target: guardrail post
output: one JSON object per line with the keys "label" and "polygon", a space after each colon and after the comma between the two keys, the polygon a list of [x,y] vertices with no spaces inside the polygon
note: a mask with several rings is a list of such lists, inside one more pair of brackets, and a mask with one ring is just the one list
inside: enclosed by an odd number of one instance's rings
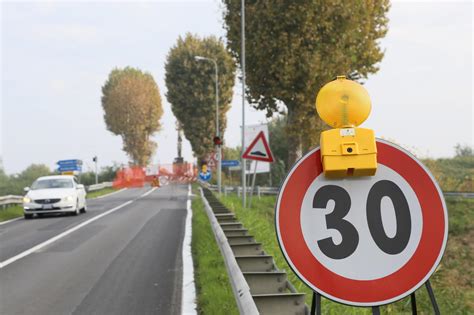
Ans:
{"label": "guardrail post", "polygon": [[260,195],[261,190],[260,192],[260,186],[257,186],[257,195],[260,200],[261,198],[261,193]]}
{"label": "guardrail post", "polygon": [[241,197],[241,187],[237,187],[237,193],[238,197]]}

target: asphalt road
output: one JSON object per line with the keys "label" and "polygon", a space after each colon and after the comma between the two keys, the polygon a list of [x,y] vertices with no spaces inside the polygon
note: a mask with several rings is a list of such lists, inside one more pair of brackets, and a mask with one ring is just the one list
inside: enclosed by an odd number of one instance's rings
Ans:
{"label": "asphalt road", "polygon": [[90,223],[27,256],[12,262],[0,269],[0,314],[179,314],[181,309],[182,273],[182,245],[185,228],[186,204],[188,189],[186,185],[162,187],[144,196],[150,189],[129,189],[104,198],[88,201],[88,213],[77,216],[52,216],[30,220],[19,220],[0,226],[0,262],[5,262],[23,252],[89,220],[129,201],[133,202]]}

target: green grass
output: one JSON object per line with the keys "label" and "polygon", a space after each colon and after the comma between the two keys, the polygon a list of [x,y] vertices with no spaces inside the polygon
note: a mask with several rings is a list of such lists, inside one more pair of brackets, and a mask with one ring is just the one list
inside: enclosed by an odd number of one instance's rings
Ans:
{"label": "green grass", "polygon": [[[474,217],[474,200],[447,198],[450,230],[447,249],[441,264],[439,268],[431,278],[431,282],[442,314],[474,314],[473,265],[473,247],[474,231],[473,227]],[[233,194],[220,198],[228,208],[235,212],[238,218],[256,239],[262,243],[266,252],[273,256],[278,267],[287,271],[289,275],[289,279],[298,291],[306,293],[306,304],[311,305],[312,292],[292,271],[286,262],[279,247],[276,237],[274,225],[274,214],[275,196],[263,196],[260,200],[256,198],[252,201],[252,209],[243,209],[241,205],[241,199]],[[322,309],[323,314],[371,314],[371,310],[367,308],[360,308],[347,306],[335,303],[323,298]],[[381,307],[381,313],[400,314],[411,314],[410,299],[406,298],[395,303]],[[419,314],[433,314],[426,290],[423,286],[416,293]]]}
{"label": "green grass", "polygon": [[197,295],[197,304],[199,314],[224,314],[229,315],[234,314],[238,314],[238,310],[221,253],[218,247],[207,216],[199,191],[194,187],[193,192],[196,196],[192,203],[193,214],[192,221],[192,250],[195,272],[195,279]]}
{"label": "green grass", "polygon": [[23,210],[22,206],[18,205],[13,205],[15,206],[10,206],[4,209],[1,209],[0,207],[0,222],[1,222],[13,219],[19,217],[23,216]]}
{"label": "green grass", "polygon": [[118,190],[112,187],[108,187],[96,191],[88,192],[86,198],[89,199],[98,198],[96,197],[102,196],[116,191]]}

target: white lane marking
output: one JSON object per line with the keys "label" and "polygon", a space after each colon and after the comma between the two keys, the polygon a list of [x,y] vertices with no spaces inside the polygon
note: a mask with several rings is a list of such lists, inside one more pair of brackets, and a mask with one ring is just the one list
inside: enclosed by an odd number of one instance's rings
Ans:
{"label": "white lane marking", "polygon": [[157,189],[157,187],[153,187],[152,189],[146,192],[139,197],[140,198],[146,197],[147,196]]}
{"label": "white lane marking", "polygon": [[120,209],[130,204],[139,199],[148,195],[157,188],[154,188],[135,199],[130,200],[116,207],[98,215],[77,225],[70,229],[63,232],[27,250],[0,263],[0,269],[1,269],[12,263],[33,253],[49,245],[62,238],[99,219]]}
{"label": "white lane marking", "polygon": [[128,188],[123,188],[117,191],[113,192],[112,192],[108,194],[102,195],[94,198],[90,198],[87,200],[94,200],[103,198],[108,197],[115,194],[119,193],[127,189]]}
{"label": "white lane marking", "polygon": [[1,222],[0,221],[0,225],[2,225],[16,221],[23,218],[24,217],[19,217],[9,220]]}
{"label": "white lane marking", "polygon": [[183,241],[183,248],[182,252],[183,262],[183,276],[182,291],[183,289],[182,298],[182,314],[188,315],[192,315],[197,314],[196,309],[196,297],[194,277],[194,272],[193,261],[191,251],[192,229],[192,219],[191,196],[191,186],[189,183],[188,188],[187,213],[185,227],[185,233]]}

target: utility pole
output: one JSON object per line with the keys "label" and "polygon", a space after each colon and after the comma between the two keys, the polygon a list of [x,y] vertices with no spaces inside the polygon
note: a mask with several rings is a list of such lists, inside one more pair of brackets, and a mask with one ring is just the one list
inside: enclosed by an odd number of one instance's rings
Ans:
{"label": "utility pole", "polygon": [[[245,0],[241,0],[241,59],[242,81],[242,142],[242,150],[241,155],[243,155],[245,151],[245,89],[246,81],[245,72],[246,74],[245,67]],[[246,206],[246,160],[242,158],[242,180],[241,178],[242,186],[242,205],[244,209]]]}
{"label": "utility pole", "polygon": [[93,161],[95,164],[95,184],[98,184],[98,157],[96,156],[93,157]]}

